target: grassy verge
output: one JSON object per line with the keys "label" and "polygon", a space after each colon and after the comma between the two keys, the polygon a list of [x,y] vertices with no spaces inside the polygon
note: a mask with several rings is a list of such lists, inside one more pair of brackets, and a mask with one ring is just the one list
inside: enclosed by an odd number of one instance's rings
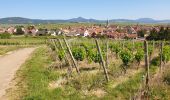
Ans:
{"label": "grassy verge", "polygon": [[8,52],[16,50],[22,48],[29,47],[27,46],[0,46],[0,55],[3,55],[7,53]]}
{"label": "grassy verge", "polygon": [[41,45],[46,43],[46,38],[44,37],[13,37],[10,39],[0,39],[0,45]]}
{"label": "grassy verge", "polygon": [[170,64],[170,63],[168,63],[163,67],[165,67],[164,72],[161,74],[159,74],[159,77],[154,80],[151,85],[150,98],[152,100],[170,100],[170,83],[169,85],[170,81],[170,66],[169,68]]}
{"label": "grassy verge", "polygon": [[107,84],[106,89],[107,93],[108,91],[108,95],[107,95],[103,98],[101,99],[104,100],[128,100],[136,94],[139,89],[140,86],[143,80],[142,79],[142,75],[143,77],[144,73],[143,71],[139,73],[130,78],[128,79],[130,80],[128,80],[123,83],[118,85],[117,87],[113,88],[109,87],[113,84]]}

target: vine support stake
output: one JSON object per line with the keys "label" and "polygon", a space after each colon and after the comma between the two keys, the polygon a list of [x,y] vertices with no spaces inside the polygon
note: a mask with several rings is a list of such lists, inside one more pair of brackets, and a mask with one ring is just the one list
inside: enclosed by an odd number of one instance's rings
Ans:
{"label": "vine support stake", "polygon": [[106,68],[108,68],[108,49],[109,45],[108,44],[108,40],[106,40]]}
{"label": "vine support stake", "polygon": [[148,43],[145,39],[144,43],[144,47],[145,57],[145,63],[146,77],[146,87],[149,91],[149,79],[150,81],[149,76],[149,63],[148,50]]}
{"label": "vine support stake", "polygon": [[133,51],[135,48],[135,40],[134,39],[132,40],[133,44]]}
{"label": "vine support stake", "polygon": [[73,63],[75,67],[78,74],[80,74],[80,72],[75,60],[72,53],[70,48],[64,36],[63,38],[65,43],[69,53]]}
{"label": "vine support stake", "polygon": [[50,40],[52,41],[55,47],[55,51],[57,51],[57,45],[54,39]]}
{"label": "vine support stake", "polygon": [[64,48],[62,44],[60,39],[57,39],[58,42],[65,55],[65,60],[69,65],[69,69],[67,70],[71,72],[70,73],[72,72],[72,67],[69,61],[68,57]]}
{"label": "vine support stake", "polygon": [[163,58],[163,45],[164,45],[162,41],[160,44],[160,70],[162,73],[162,68],[163,62],[162,64]]}
{"label": "vine support stake", "polygon": [[123,40],[122,47],[124,50],[125,46],[125,40]]}
{"label": "vine support stake", "polygon": [[153,50],[155,47],[155,41],[153,39]]}
{"label": "vine support stake", "polygon": [[95,39],[96,45],[101,59],[101,63],[104,70],[105,77],[107,82],[109,82],[109,78],[108,74],[104,61],[101,51],[99,44],[97,39]]}

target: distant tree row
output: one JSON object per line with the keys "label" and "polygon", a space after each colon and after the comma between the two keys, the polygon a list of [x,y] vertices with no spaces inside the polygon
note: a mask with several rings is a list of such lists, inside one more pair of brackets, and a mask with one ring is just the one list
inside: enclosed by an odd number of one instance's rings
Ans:
{"label": "distant tree row", "polygon": [[159,31],[158,31],[154,28],[150,31],[150,35],[145,39],[149,40],[170,40],[170,28],[166,27],[168,28],[161,27]]}

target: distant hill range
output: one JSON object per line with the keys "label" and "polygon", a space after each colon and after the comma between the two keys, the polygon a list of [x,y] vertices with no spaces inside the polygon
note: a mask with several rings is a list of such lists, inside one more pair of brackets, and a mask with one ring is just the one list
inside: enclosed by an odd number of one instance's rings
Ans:
{"label": "distant hill range", "polygon": [[[87,22],[92,23],[104,23],[107,21],[105,20],[100,20],[92,19],[88,19],[80,17],[66,20],[45,20],[37,19],[33,19],[18,17],[9,17],[7,18],[0,18],[0,24],[34,24],[49,23],[68,23],[66,22],[71,23],[89,23]],[[155,20],[151,18],[142,18],[134,20],[124,19],[114,19],[108,21],[111,23],[115,23],[113,22],[117,23],[115,22],[120,23],[147,23],[145,24],[150,23],[170,23],[170,20]]]}

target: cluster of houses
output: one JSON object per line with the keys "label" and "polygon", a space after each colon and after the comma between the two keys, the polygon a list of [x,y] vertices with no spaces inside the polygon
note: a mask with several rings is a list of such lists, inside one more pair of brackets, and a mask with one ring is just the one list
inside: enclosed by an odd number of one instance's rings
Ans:
{"label": "cluster of houses", "polygon": [[[154,28],[158,30],[161,28],[158,26],[151,26],[139,25],[127,26],[109,25],[103,26],[105,25],[94,25],[92,26],[71,27],[63,28],[57,30],[39,29],[38,29],[34,26],[30,26],[26,28],[22,27],[22,31],[26,34],[35,36],[48,35],[56,36],[61,34],[65,34],[67,36],[74,36],[91,37],[102,36],[106,36],[110,38],[117,39],[121,39],[126,37],[129,38],[134,39],[138,38],[138,37],[137,33],[141,30],[146,30],[147,34],[145,35],[148,35],[153,28]],[[15,27],[11,26],[12,27],[4,28],[0,27],[0,34],[6,32],[12,34],[13,34],[18,30]]]}

